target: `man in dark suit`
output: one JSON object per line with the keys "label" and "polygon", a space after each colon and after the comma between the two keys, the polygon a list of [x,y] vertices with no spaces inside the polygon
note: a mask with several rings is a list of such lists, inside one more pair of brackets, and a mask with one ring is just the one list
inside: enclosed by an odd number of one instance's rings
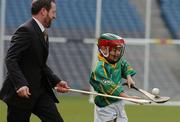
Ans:
{"label": "man in dark suit", "polygon": [[50,27],[52,20],[56,18],[56,5],[54,0],[32,0],[32,6],[31,8],[32,18],[20,26],[16,31],[13,36],[11,41],[11,45],[7,53],[6,60],[6,64],[8,72],[4,83],[2,88],[0,92],[0,98],[7,103],[8,109],[8,113],[7,118],[8,122],[29,122],[30,117],[32,112],[36,115],[44,122],[63,122],[62,118],[56,107],[55,102],[57,103],[58,101],[53,92],[52,88],[56,88],[57,91],[62,93],[67,92],[69,88],[66,81],[59,79],[47,65],[46,63],[48,55],[48,38],[46,34],[44,34],[45,29]]}

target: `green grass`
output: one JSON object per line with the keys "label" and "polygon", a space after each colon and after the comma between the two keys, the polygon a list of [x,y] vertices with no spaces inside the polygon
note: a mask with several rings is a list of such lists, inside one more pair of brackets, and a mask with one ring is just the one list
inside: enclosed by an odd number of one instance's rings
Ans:
{"label": "green grass", "polygon": [[[148,106],[134,105],[128,105],[126,106],[126,110],[129,120],[129,122],[180,122],[180,106],[154,106],[146,105]],[[59,105],[58,103],[57,106],[59,110],[65,121],[66,122],[93,122],[93,104],[90,104],[88,101],[88,96],[75,96],[71,97],[65,96],[61,96]],[[6,112],[7,112],[6,108],[7,108],[5,104],[1,101],[0,102],[0,122],[6,122]],[[32,115],[31,118],[31,122],[40,122],[40,121],[36,116]]]}
{"label": "green grass", "polygon": [[129,122],[180,122],[180,106],[154,106],[150,105],[144,106],[136,106],[128,105],[126,108],[129,120]]}
{"label": "green grass", "polygon": [[[65,96],[61,96],[59,100],[60,102],[61,103],[57,104],[58,109],[62,116],[65,121],[66,122],[93,122],[93,104],[89,103],[88,101],[88,97],[86,96],[70,96],[72,97]],[[0,100],[0,122],[6,122],[7,108],[6,104],[4,103]],[[32,115],[31,118],[31,122],[40,122],[39,118],[34,115]]]}

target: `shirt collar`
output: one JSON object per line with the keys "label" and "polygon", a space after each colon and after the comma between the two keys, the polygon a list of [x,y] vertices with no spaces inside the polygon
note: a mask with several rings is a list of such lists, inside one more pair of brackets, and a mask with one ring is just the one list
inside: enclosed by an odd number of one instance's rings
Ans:
{"label": "shirt collar", "polygon": [[115,68],[117,65],[117,63],[113,64],[109,63],[99,52],[98,56],[98,60],[101,61],[102,61],[110,65]]}
{"label": "shirt collar", "polygon": [[32,17],[36,22],[40,28],[43,33],[45,29],[41,22],[34,17]]}

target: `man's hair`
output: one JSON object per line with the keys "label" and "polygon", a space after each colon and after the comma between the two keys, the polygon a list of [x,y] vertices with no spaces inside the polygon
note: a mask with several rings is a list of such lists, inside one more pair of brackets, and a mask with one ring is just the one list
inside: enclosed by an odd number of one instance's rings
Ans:
{"label": "man's hair", "polygon": [[54,2],[55,4],[55,0],[32,0],[31,13],[33,15],[34,15],[38,14],[41,9],[44,8],[48,11],[51,9],[51,2]]}

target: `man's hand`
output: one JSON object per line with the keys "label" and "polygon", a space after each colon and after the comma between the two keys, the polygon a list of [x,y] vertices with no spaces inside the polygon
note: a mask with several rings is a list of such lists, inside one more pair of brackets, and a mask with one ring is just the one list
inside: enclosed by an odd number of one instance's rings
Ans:
{"label": "man's hand", "polygon": [[20,97],[24,97],[29,98],[29,97],[31,94],[28,87],[27,86],[23,86],[21,87],[16,91],[17,93]]}
{"label": "man's hand", "polygon": [[127,82],[129,88],[131,88],[131,85],[135,85],[135,83],[130,75],[128,75],[127,78],[126,82]]}
{"label": "man's hand", "polygon": [[56,84],[55,89],[58,93],[59,92],[63,93],[68,92],[68,91],[70,87],[68,86],[66,81],[60,81],[60,82]]}

